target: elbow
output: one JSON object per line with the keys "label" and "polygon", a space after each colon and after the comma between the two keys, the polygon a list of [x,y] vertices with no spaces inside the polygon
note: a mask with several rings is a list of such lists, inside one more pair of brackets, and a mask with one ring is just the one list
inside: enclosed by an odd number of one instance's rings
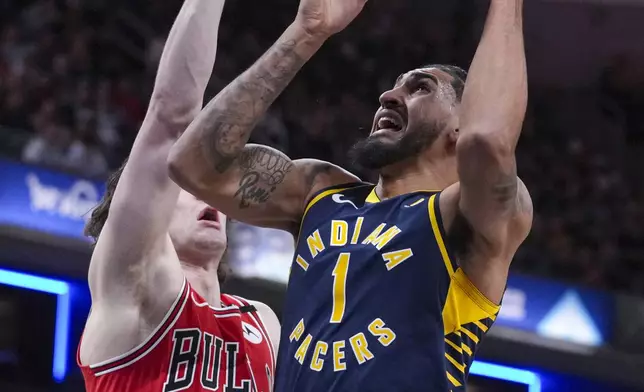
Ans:
{"label": "elbow", "polygon": [[182,189],[203,200],[218,194],[225,185],[222,178],[213,174],[198,156],[191,148],[184,148],[179,140],[172,149],[167,159],[167,170],[169,178]]}
{"label": "elbow", "polygon": [[157,120],[165,124],[185,129],[194,119],[200,111],[200,101],[187,99],[180,100],[170,92],[157,91],[159,92],[154,92],[150,100],[149,111]]}

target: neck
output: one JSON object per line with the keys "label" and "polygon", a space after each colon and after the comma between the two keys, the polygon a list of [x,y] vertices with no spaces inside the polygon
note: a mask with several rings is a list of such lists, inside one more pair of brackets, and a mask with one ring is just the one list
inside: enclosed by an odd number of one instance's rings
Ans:
{"label": "neck", "polygon": [[193,288],[212,306],[219,307],[221,304],[221,291],[217,273],[218,263],[206,263],[202,265],[181,261],[182,269],[187,279]]}
{"label": "neck", "polygon": [[385,199],[416,191],[438,191],[444,189],[453,183],[456,176],[455,169],[455,161],[453,165],[445,160],[437,162],[429,161],[421,161],[422,158],[411,162],[406,162],[390,166],[381,171],[378,183],[376,187],[376,192],[381,199]]}

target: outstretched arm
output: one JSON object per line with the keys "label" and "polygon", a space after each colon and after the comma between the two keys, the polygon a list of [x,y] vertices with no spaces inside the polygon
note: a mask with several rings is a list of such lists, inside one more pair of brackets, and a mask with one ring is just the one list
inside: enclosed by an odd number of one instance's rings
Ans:
{"label": "outstretched arm", "polygon": [[302,0],[298,16],[277,41],[256,63],[217,95],[206,107],[175,145],[169,159],[170,172],[176,182],[184,188],[235,219],[257,225],[284,229],[293,232],[299,223],[307,197],[317,189],[336,183],[356,180],[353,176],[329,163],[312,160],[291,161],[285,154],[266,146],[246,145],[252,130],[268,109],[307,61],[314,55],[330,35],[344,28],[362,8],[366,0]]}
{"label": "outstretched arm", "polygon": [[182,280],[180,266],[158,257],[169,244],[167,230],[178,198],[179,188],[168,178],[166,162],[170,149],[176,140],[198,113],[202,105],[204,92],[214,64],[217,45],[217,32],[224,5],[224,0],[186,0],[169,34],[160,62],[154,88],[146,116],[114,193],[107,217],[107,209],[95,213],[103,213],[107,219],[98,239],[89,269],[89,282],[95,304],[104,300],[123,303],[125,298],[134,298],[131,291],[141,289],[140,285],[154,285],[179,291]]}
{"label": "outstretched arm", "polygon": [[[522,27],[522,0],[491,0],[490,6],[482,38],[470,68],[461,104],[460,133],[456,148],[460,186],[459,209],[474,233],[476,252],[485,255],[486,260],[499,260],[498,264],[506,269],[519,244],[525,239],[531,225],[532,207],[526,188],[517,177],[515,150],[522,126],[527,103],[527,78]],[[498,290],[492,296],[500,299]]]}

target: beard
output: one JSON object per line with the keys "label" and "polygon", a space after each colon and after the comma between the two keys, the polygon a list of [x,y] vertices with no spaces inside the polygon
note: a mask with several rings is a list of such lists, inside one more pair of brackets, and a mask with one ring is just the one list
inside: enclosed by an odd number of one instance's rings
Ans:
{"label": "beard", "polygon": [[440,127],[434,126],[427,126],[426,129],[420,129],[416,131],[407,128],[402,136],[396,141],[384,141],[381,137],[372,135],[355,143],[349,151],[349,157],[352,163],[360,168],[368,170],[379,170],[385,167],[405,160],[410,158],[414,158],[421,154],[425,149],[430,147],[438,137]]}

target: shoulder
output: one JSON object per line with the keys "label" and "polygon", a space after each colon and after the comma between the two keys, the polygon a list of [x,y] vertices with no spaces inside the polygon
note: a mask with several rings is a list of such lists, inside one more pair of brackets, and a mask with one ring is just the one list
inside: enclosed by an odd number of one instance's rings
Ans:
{"label": "shoulder", "polygon": [[313,159],[300,159],[293,161],[296,168],[305,176],[303,177],[307,189],[308,197],[325,188],[341,184],[360,181],[359,177],[352,173],[336,165],[329,162]]}
{"label": "shoulder", "polygon": [[279,326],[279,320],[275,312],[266,304],[262,302],[257,301],[247,300],[251,305],[253,305],[262,318],[262,321],[267,324],[274,324]]}
{"label": "shoulder", "polygon": [[312,199],[318,194],[323,191],[343,184],[358,183],[361,181],[359,177],[348,171],[334,164],[324,161],[313,159],[298,159],[293,162],[300,175],[298,177],[301,182],[301,186],[304,194],[302,199],[301,212],[303,216],[307,206]]}
{"label": "shoulder", "polygon": [[236,295],[226,294],[222,294],[222,300],[227,304],[232,304],[237,306],[244,305],[250,305],[254,307],[262,322],[271,336],[272,341],[275,337],[279,338],[280,327],[280,323],[276,314],[267,304],[257,301],[247,299]]}
{"label": "shoulder", "polygon": [[281,327],[280,322],[276,314],[269,306],[264,303],[258,301],[254,301],[248,300],[249,303],[254,306],[260,316],[262,322],[267,331],[276,351],[279,346]]}

